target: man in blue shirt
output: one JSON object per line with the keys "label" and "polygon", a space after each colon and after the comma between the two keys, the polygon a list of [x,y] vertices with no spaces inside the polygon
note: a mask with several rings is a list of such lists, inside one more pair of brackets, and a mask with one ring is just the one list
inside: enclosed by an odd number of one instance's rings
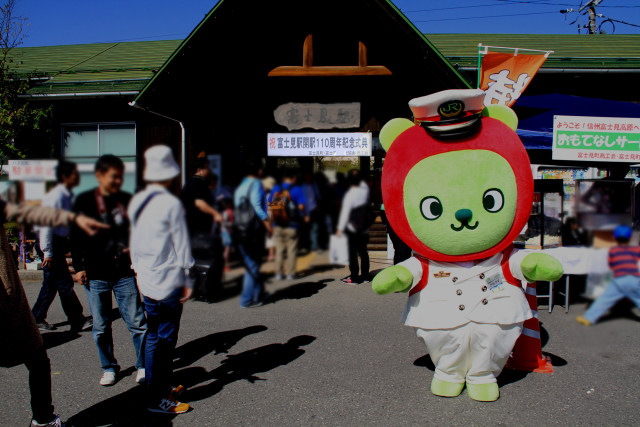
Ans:
{"label": "man in blue shirt", "polygon": [[[236,241],[237,247],[242,256],[245,269],[240,305],[244,308],[250,308],[262,306],[268,295],[264,292],[264,285],[260,277],[260,268],[265,247],[265,236],[263,231]],[[256,215],[262,223],[268,234],[272,235],[272,227],[268,219],[267,211],[266,194],[259,176],[262,169],[260,162],[254,158],[246,162],[247,175],[243,180],[234,193],[234,203],[236,207],[242,205],[244,200],[249,201]]]}
{"label": "man in blue shirt", "polygon": [[[74,282],[69,271],[66,258],[70,248],[69,238],[70,232],[69,227],[41,227],[39,233],[40,247],[44,254],[43,267],[43,280],[41,289],[32,310],[36,323],[41,331],[56,330],[55,326],[49,324],[46,320],[48,310],[56,295],[59,294],[62,307],[74,332],[89,330],[92,326],[92,320],[85,317],[83,313],[83,308],[74,290]],[[72,207],[72,189],[78,185],[80,179],[76,163],[60,160],[56,170],[57,186],[45,195],[41,205],[70,211]]]}
{"label": "man in blue shirt", "polygon": [[[283,266],[287,280],[292,280],[296,271],[296,265],[299,235],[302,221],[309,223],[309,217],[306,212],[306,199],[302,188],[296,184],[297,176],[293,170],[286,170],[283,176],[283,183],[275,186],[269,196],[269,202],[273,217],[275,252],[275,266],[276,280],[282,280]],[[275,214],[277,210],[283,211],[281,215]],[[287,256],[285,265],[284,257],[285,251]]]}

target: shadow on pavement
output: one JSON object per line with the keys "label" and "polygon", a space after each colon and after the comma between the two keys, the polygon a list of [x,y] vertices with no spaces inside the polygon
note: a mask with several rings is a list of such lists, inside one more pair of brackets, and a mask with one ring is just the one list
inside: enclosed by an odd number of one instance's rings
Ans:
{"label": "shadow on pavement", "polygon": [[67,343],[81,337],[81,335],[77,333],[69,331],[61,331],[59,332],[47,332],[41,333],[42,338],[44,346],[47,350]]}
{"label": "shadow on pavement", "polygon": [[425,354],[419,358],[414,361],[414,366],[420,367],[424,367],[430,370],[431,371],[435,371],[435,366],[432,361],[429,354]]}
{"label": "shadow on pavement", "polygon": [[173,425],[172,421],[176,415],[152,414],[145,411],[143,403],[145,399],[144,387],[139,385],[125,392],[98,403],[84,410],[70,418],[67,422],[65,426],[73,427],[114,426],[140,427],[145,426],[149,426],[168,427]]}
{"label": "shadow on pavement", "polygon": [[234,355],[230,355],[223,361],[219,367],[208,372],[203,368],[199,367],[182,369],[174,374],[180,384],[184,385],[188,388],[181,396],[181,400],[187,402],[199,401],[215,395],[227,385],[243,379],[252,383],[266,380],[257,376],[257,374],[264,373],[288,364],[302,356],[306,351],[300,348],[310,344],[317,338],[306,335],[301,335],[291,338],[285,343],[276,343],[260,347]]}
{"label": "shadow on pavement", "polygon": [[315,265],[310,267],[305,270],[298,272],[297,275],[299,277],[305,277],[310,276],[316,274],[343,268],[345,266],[333,264],[322,264],[320,265]]}
{"label": "shadow on pavement", "polygon": [[177,348],[174,354],[174,369],[180,369],[191,365],[203,357],[211,353],[215,354],[226,353],[232,347],[242,339],[249,335],[259,333],[268,329],[263,325],[255,325],[246,328],[214,333],[196,339],[184,344]]}
{"label": "shadow on pavement", "polygon": [[334,281],[331,279],[324,279],[317,282],[307,282],[297,283],[285,288],[279,290],[273,293],[268,299],[266,303],[268,304],[272,304],[282,300],[297,300],[311,297],[327,286],[326,283]]}
{"label": "shadow on pavement", "polygon": [[[145,396],[144,387],[140,385],[96,404],[76,414],[67,421],[67,426],[82,427],[105,426],[156,426],[163,427],[172,425],[173,415],[157,414],[150,414],[144,408]],[[194,340],[179,347],[176,351],[176,359],[175,368],[188,366],[211,352],[225,353],[243,338],[251,334],[262,332],[268,328],[262,325],[256,325],[247,328],[216,333]],[[120,373],[119,378],[129,375],[134,372],[134,367]],[[201,371],[207,375],[203,368],[187,368],[180,372],[192,370]],[[243,369],[234,365],[234,369]],[[192,383],[197,384],[198,380]]]}
{"label": "shadow on pavement", "polygon": [[640,317],[638,316],[632,311],[635,306],[631,300],[624,298],[619,301],[609,310],[609,314],[607,314],[598,320],[598,324],[599,323],[622,318],[623,319],[627,319],[635,321],[640,323]]}

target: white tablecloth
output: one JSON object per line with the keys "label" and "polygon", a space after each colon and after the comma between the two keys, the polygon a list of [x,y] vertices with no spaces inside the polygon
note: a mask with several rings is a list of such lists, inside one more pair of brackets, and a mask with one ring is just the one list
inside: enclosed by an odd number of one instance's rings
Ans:
{"label": "white tablecloth", "polygon": [[585,293],[586,297],[595,299],[602,293],[613,276],[608,264],[608,249],[599,249],[583,247],[558,247],[560,248],[545,249],[542,252],[553,256],[563,264],[565,270],[565,274],[572,275],[587,275],[587,279]]}

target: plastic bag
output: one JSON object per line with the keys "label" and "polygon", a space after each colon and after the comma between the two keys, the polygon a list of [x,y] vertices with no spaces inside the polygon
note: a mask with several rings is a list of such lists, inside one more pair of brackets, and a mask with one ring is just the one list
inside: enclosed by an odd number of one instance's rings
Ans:
{"label": "plastic bag", "polygon": [[344,265],[349,265],[348,248],[348,241],[346,236],[342,235],[339,237],[335,235],[331,235],[329,245],[329,257],[331,264]]}

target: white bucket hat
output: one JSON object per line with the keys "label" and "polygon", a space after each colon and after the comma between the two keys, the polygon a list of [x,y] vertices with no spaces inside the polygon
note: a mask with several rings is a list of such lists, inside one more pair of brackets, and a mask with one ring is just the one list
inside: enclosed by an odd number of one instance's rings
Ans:
{"label": "white bucket hat", "polygon": [[162,145],[156,145],[146,150],[144,155],[145,161],[144,180],[148,182],[158,182],[172,179],[180,174],[180,168],[174,159],[172,151],[168,146]]}

